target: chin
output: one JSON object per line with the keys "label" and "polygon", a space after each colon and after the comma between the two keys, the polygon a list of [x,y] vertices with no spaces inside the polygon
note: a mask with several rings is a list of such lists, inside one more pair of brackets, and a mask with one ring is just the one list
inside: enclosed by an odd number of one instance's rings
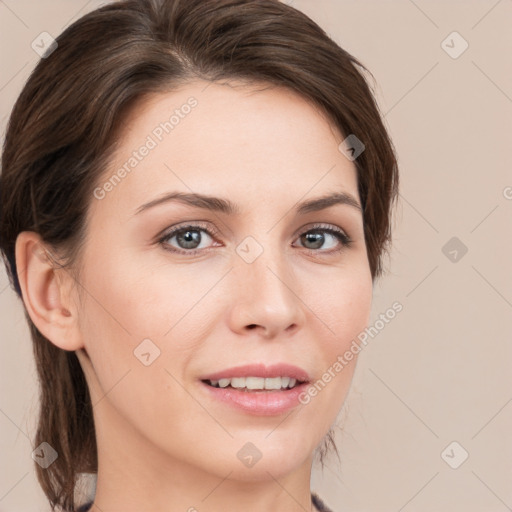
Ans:
{"label": "chin", "polygon": [[267,481],[274,478],[279,480],[292,473],[300,467],[304,460],[285,459],[285,460],[274,457],[269,457],[265,462],[262,457],[253,467],[246,467],[241,464],[232,464],[228,472],[231,471],[229,479],[242,482],[254,482]]}
{"label": "chin", "polygon": [[[250,441],[251,437],[245,436],[238,437],[241,441],[236,442],[237,447],[234,451],[235,459],[234,461],[230,452],[226,458],[226,466],[227,472],[232,471],[230,478],[242,481],[264,481],[272,477],[279,479],[291,473],[307,462],[312,456],[313,448],[308,452],[307,437],[304,432],[293,435],[289,432],[284,432],[280,437],[275,431],[265,440],[271,430],[253,437],[254,441]],[[297,444],[298,439],[303,441]]]}

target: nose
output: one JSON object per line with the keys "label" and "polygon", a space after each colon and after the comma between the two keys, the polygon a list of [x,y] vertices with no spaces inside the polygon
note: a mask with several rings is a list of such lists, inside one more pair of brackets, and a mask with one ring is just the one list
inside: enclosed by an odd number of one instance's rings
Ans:
{"label": "nose", "polygon": [[304,304],[298,295],[297,282],[294,278],[293,273],[283,257],[279,258],[272,257],[265,250],[262,255],[249,264],[244,261],[238,261],[232,274],[232,278],[236,280],[229,317],[230,328],[239,334],[247,334],[251,332],[258,332],[260,336],[269,339],[292,334],[302,327],[305,319]]}

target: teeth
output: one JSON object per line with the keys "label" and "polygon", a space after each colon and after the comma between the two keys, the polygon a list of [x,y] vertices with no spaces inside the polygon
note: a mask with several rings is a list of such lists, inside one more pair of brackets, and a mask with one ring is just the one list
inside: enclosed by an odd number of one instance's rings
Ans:
{"label": "teeth", "polygon": [[236,388],[241,388],[246,387],[246,379],[244,378],[231,378],[230,381],[231,387]]}
{"label": "teeth", "polygon": [[[230,384],[230,379],[227,379],[223,378],[225,379],[221,379],[218,381],[219,387],[225,388],[226,387]],[[212,380],[212,383],[214,386],[213,382]]]}
{"label": "teeth", "polygon": [[[243,378],[239,378],[238,381],[239,386],[238,387],[246,387],[248,389],[264,389],[266,388],[265,383],[265,378],[248,377],[244,379]],[[232,379],[232,386],[233,386],[236,379]],[[245,386],[243,381],[244,381],[245,379]]]}
{"label": "teeth", "polygon": [[[281,389],[281,386],[286,387],[288,387],[282,384],[282,378],[278,377],[274,378],[266,378],[264,379],[264,383],[265,389]],[[289,384],[289,380],[288,378],[288,382]]]}
{"label": "teeth", "polygon": [[286,377],[264,378],[258,377],[238,377],[230,379],[226,378],[216,380],[209,380],[210,384],[215,387],[225,388],[229,386],[238,389],[259,390],[275,390],[292,388],[296,385],[297,381],[295,378]]}

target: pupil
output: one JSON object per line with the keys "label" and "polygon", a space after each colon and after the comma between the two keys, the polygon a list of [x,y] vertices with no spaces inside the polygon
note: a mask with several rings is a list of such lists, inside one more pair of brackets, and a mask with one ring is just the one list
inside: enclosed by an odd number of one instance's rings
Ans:
{"label": "pupil", "polygon": [[313,242],[313,247],[310,246],[309,248],[315,248],[315,249],[319,248],[323,245],[324,239],[324,234],[320,233],[311,232],[304,235],[303,236],[307,242]]}
{"label": "pupil", "polygon": [[[193,249],[197,247],[200,243],[201,239],[200,233],[197,231],[193,231],[187,230],[189,231],[181,232],[184,234],[178,234],[177,237],[178,242],[182,248]],[[182,241],[182,243],[179,242]]]}

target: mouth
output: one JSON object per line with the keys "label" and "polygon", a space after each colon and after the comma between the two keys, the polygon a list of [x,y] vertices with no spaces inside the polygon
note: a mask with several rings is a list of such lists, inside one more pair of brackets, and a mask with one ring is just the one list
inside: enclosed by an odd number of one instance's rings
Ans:
{"label": "mouth", "polygon": [[270,366],[262,364],[253,364],[231,368],[209,375],[205,375],[200,378],[201,386],[207,397],[217,403],[222,403],[241,412],[258,416],[273,416],[285,413],[301,404],[300,398],[311,381],[309,374],[301,368],[285,363],[281,363]]}
{"label": "mouth", "polygon": [[308,381],[302,380],[287,376],[268,378],[248,376],[250,377],[243,377],[223,378],[215,380],[211,379],[205,379],[201,381],[214,388],[226,388],[235,389],[248,392],[276,392],[289,390],[307,382]]}

